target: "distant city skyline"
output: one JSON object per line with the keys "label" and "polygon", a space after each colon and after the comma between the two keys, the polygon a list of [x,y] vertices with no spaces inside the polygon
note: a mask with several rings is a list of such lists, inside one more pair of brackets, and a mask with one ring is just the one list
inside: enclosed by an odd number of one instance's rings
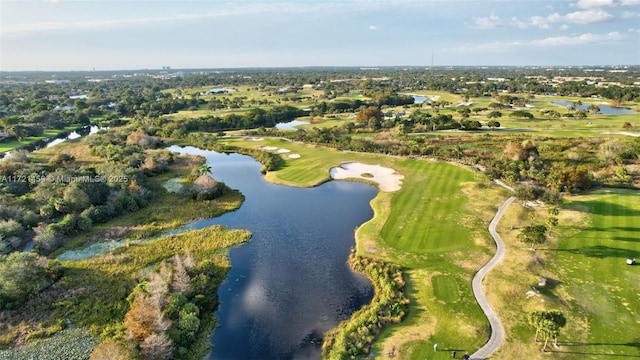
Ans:
{"label": "distant city skyline", "polygon": [[451,0],[325,1],[127,1],[107,0],[67,1],[63,0],[11,1],[1,0],[0,5],[0,71],[65,71],[156,69],[169,66],[173,69],[263,67],[357,66],[430,66],[433,58],[434,66],[545,66],[640,65],[640,0],[506,1]]}

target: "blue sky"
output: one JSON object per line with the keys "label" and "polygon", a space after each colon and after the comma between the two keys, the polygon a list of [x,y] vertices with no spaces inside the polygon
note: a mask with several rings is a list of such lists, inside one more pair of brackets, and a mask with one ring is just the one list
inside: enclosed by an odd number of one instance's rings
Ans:
{"label": "blue sky", "polygon": [[473,0],[303,1],[174,1],[164,0],[134,1],[98,0],[72,1],[61,0],[19,1],[0,0],[0,70],[95,70],[177,68],[263,67],[296,66],[355,66],[430,65],[433,52],[435,65],[557,65],[640,64],[640,0],[527,0],[511,1]]}

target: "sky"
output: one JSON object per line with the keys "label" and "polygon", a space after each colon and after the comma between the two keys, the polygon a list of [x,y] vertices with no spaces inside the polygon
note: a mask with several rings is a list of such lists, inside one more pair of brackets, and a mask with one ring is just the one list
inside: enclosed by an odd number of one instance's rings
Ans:
{"label": "sky", "polygon": [[640,65],[640,0],[426,0],[258,1],[84,0],[24,0],[20,1],[0,0],[0,71],[40,70],[123,70],[171,68],[287,67],[296,66],[430,66],[463,66]]}

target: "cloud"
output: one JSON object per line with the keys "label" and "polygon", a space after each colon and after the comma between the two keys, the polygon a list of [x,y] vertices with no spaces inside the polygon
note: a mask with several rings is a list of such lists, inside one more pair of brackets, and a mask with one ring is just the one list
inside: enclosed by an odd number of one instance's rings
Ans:
{"label": "cloud", "polygon": [[473,17],[473,24],[467,26],[472,28],[479,29],[492,29],[498,26],[501,26],[503,22],[501,20],[497,15],[491,15],[487,17]]}
{"label": "cloud", "polygon": [[611,20],[614,16],[602,10],[588,10],[586,11],[579,11],[567,14],[564,18],[568,23],[585,24],[589,24],[605,22]]}
{"label": "cloud", "polygon": [[571,36],[549,37],[544,39],[536,40],[529,42],[530,45],[546,47],[549,46],[568,46],[610,42],[619,40],[623,37],[617,32],[610,32],[610,33],[602,35],[587,33],[577,36]]}
{"label": "cloud", "polygon": [[591,10],[578,11],[566,14],[567,15],[561,15],[557,13],[552,14],[545,17],[537,16],[532,16],[529,21],[529,25],[538,27],[542,29],[550,29],[552,24],[560,23],[569,24],[578,24],[585,25],[606,22],[611,20],[614,16],[606,11],[599,9],[589,9]]}
{"label": "cloud", "polygon": [[376,31],[380,29],[380,27],[375,25],[371,25],[367,27],[369,28],[368,29],[372,31]]}
{"label": "cloud", "polygon": [[640,17],[640,13],[636,12],[629,11],[625,11],[621,16],[621,18],[626,19],[630,19],[636,17]]}
{"label": "cloud", "polygon": [[520,20],[516,17],[512,17],[509,19],[503,19],[496,15],[491,15],[487,17],[473,17],[473,24],[466,24],[469,28],[486,30],[491,29],[503,27],[517,27],[521,29],[526,29],[529,25],[524,21]]}
{"label": "cloud", "polygon": [[[391,1],[363,1],[341,2],[264,2],[248,2],[226,3],[225,7],[212,12],[169,15],[158,17],[145,17],[122,19],[89,19],[73,22],[47,22],[12,24],[2,24],[0,35],[13,35],[54,31],[60,31],[97,30],[119,28],[158,23],[185,22],[196,20],[213,19],[228,16],[257,15],[276,15],[319,14],[353,13],[355,11],[382,11],[386,9],[402,7],[425,7],[425,3],[406,0],[393,0]],[[58,0],[44,0],[48,1],[60,1]]]}
{"label": "cloud", "polygon": [[[618,32],[610,32],[605,34],[598,34],[586,33],[574,36],[566,36],[550,37],[528,41],[495,42],[443,49],[444,52],[504,52],[515,48],[530,47],[536,47],[541,48],[550,47],[573,46],[592,44],[604,44],[617,42],[625,38]],[[630,32],[635,29],[629,29]]]}
{"label": "cloud", "polygon": [[603,7],[610,7],[615,6],[615,1],[613,0],[579,0],[576,4],[577,8],[587,9]]}
{"label": "cloud", "polygon": [[606,7],[627,6],[635,6],[640,5],[640,0],[580,0],[575,4],[578,8],[587,9]]}
{"label": "cloud", "polygon": [[[496,15],[492,15],[485,17],[473,17],[473,23],[466,25],[471,28],[484,30],[504,27],[516,27],[521,29],[525,29],[531,27],[537,27],[543,29],[552,29],[554,24],[561,24],[560,29],[564,30],[568,28],[568,24],[576,24],[585,25],[606,22],[614,18],[612,14],[600,9],[592,9],[590,10],[578,11],[562,15],[556,13],[546,16],[531,16],[528,21],[518,19],[516,16],[509,19],[503,19]],[[632,14],[636,13],[626,12]]]}

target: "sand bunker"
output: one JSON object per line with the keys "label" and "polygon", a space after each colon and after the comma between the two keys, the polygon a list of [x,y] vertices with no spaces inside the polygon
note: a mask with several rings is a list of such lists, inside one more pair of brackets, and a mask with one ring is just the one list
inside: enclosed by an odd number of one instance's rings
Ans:
{"label": "sand bunker", "polygon": [[301,157],[301,155],[299,154],[288,154],[287,153],[286,158],[292,159],[296,159]]}
{"label": "sand bunker", "polygon": [[618,132],[603,132],[600,134],[616,134],[630,136],[636,137],[640,137],[640,133],[637,133],[622,131]]}
{"label": "sand bunker", "polygon": [[262,141],[265,139],[261,138],[252,137],[248,137],[244,139],[247,141]]}
{"label": "sand bunker", "polygon": [[363,179],[377,183],[381,191],[390,192],[396,191],[401,189],[401,184],[404,177],[403,175],[395,173],[395,170],[377,165],[370,165],[359,163],[344,163],[337,167],[330,168],[330,174],[333,179],[345,179],[350,178]]}
{"label": "sand bunker", "polygon": [[268,151],[273,151],[280,154],[290,153],[292,151],[288,149],[271,146],[260,146],[260,149]]}

